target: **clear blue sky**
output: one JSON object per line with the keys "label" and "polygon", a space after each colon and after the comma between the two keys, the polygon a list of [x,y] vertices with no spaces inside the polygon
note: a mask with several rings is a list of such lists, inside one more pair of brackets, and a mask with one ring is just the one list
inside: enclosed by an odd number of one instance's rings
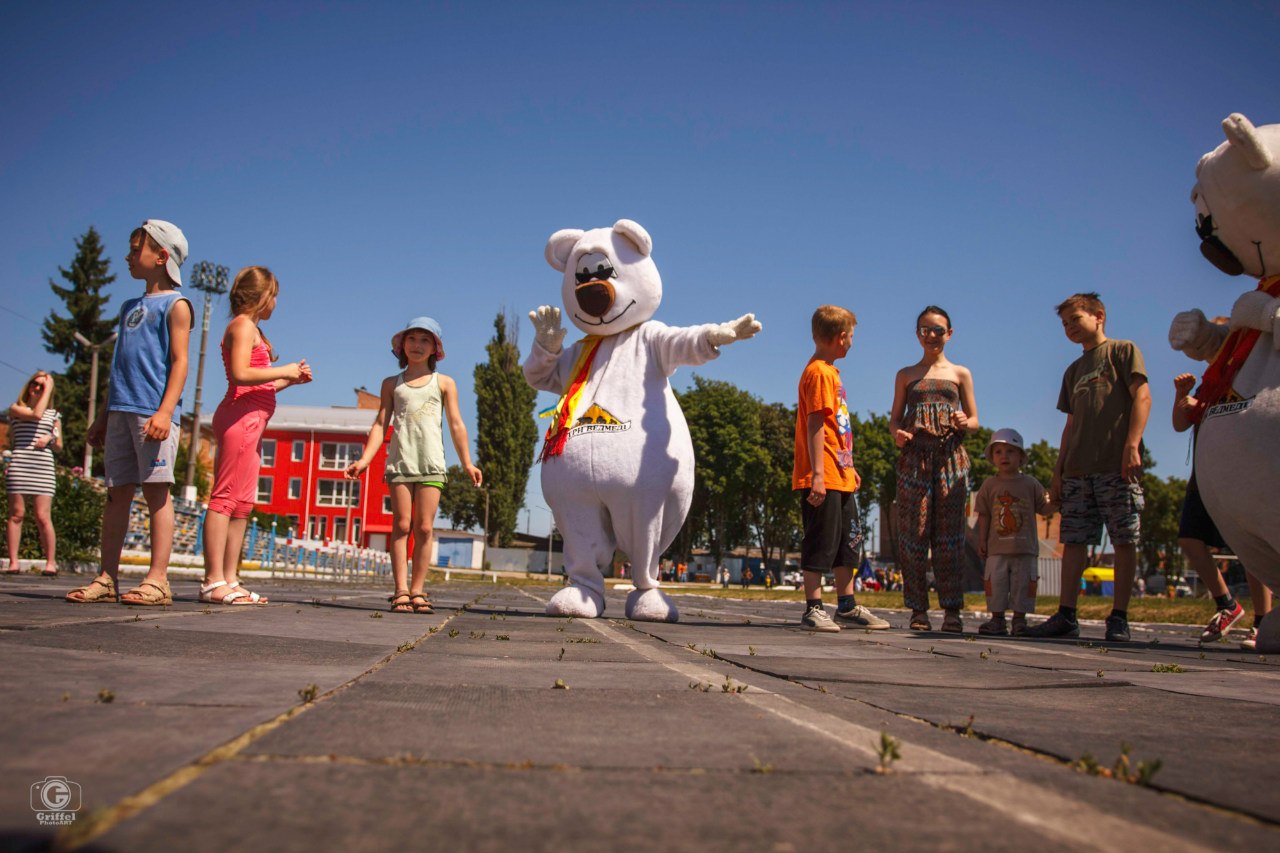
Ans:
{"label": "clear blue sky", "polygon": [[[387,339],[406,318],[429,313],[443,324],[447,356],[440,369],[459,380],[464,412],[475,433],[471,373],[502,307],[519,317],[522,348],[533,339],[525,312],[558,299],[560,277],[542,261],[544,240],[559,227],[600,227],[627,216],[651,231],[666,293],[657,317],[673,325],[725,320],[753,310],[765,325],[758,339],[729,347],[699,374],[733,382],[768,401],[793,402],[798,373],[811,351],[807,318],[820,302],[848,305],[861,320],[844,372],[852,409],[887,411],[895,369],[920,357],[912,323],[928,302],[949,308],[957,330],[948,354],[974,371],[981,421],[1057,442],[1063,418],[1054,408],[1062,369],[1079,353],[1063,336],[1051,306],[1073,291],[1099,289],[1109,307],[1108,333],[1137,341],[1146,354],[1155,399],[1148,440],[1163,476],[1186,473],[1187,440],[1168,427],[1172,375],[1193,365],[1165,343],[1169,318],[1189,306],[1223,314],[1251,281],[1224,277],[1199,256],[1188,197],[1198,157],[1221,142],[1220,120],[1238,110],[1259,124],[1280,122],[1280,8],[1273,3],[397,3],[5,4],[0,14],[4,131],[0,136],[0,386],[12,394],[31,370],[63,366],[42,348],[37,323],[57,303],[46,281],[73,257],[73,241],[92,224],[105,236],[118,277],[109,309],[139,291],[123,267],[128,232],[147,216],[176,221],[189,236],[192,261],[269,265],[283,282],[279,309],[267,328],[284,357],[310,359],[317,382],[281,397],[297,404],[351,404],[354,389],[395,371]],[[533,531],[548,526],[535,473],[531,488]],[[206,373],[206,402],[224,391],[216,359]]]}

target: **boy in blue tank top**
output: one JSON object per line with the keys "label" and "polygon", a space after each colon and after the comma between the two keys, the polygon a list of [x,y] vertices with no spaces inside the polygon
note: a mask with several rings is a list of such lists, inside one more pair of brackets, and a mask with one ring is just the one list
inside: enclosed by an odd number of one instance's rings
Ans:
{"label": "boy in blue tank top", "polygon": [[[174,516],[170,498],[178,440],[182,391],[187,377],[189,339],[194,317],[190,302],[178,290],[181,284],[180,266],[187,257],[188,243],[181,230],[171,223],[152,219],[146,221],[130,235],[130,251],[126,260],[131,277],[145,281],[144,295],[123,302],[111,368],[107,401],[86,435],[92,446],[103,447],[107,497],[102,526],[101,572],[90,584],[68,593],[67,600],[78,603],[115,602],[133,605],[165,605],[173,603],[166,575],[173,542]],[[151,555],[149,574],[136,588],[117,596],[118,569],[135,488],[140,485],[150,513]]]}

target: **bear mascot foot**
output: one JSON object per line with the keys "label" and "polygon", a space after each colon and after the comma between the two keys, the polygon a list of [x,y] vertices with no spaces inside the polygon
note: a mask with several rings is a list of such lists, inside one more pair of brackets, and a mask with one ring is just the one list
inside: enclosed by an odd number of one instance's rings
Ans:
{"label": "bear mascot foot", "polygon": [[638,621],[659,622],[678,622],[679,616],[678,611],[674,603],[666,594],[655,588],[643,590],[633,590],[627,597],[625,610],[627,618]]}
{"label": "bear mascot foot", "polygon": [[1256,643],[1256,651],[1261,654],[1273,653],[1280,653],[1280,609],[1273,609],[1262,621],[1259,627]]}
{"label": "bear mascot foot", "polygon": [[546,615],[553,616],[592,618],[600,617],[605,611],[605,602],[602,596],[583,587],[571,584],[557,592],[548,603],[545,611]]}

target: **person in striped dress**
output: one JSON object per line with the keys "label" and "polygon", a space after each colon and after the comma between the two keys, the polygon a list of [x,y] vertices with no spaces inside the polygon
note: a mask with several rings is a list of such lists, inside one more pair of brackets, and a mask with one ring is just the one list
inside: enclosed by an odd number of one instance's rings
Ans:
{"label": "person in striped dress", "polygon": [[37,371],[26,383],[16,402],[9,407],[10,433],[12,441],[12,456],[6,474],[8,497],[8,575],[19,572],[19,545],[26,512],[25,498],[31,497],[40,540],[45,552],[46,564],[42,574],[46,576],[57,576],[55,559],[56,537],[51,517],[52,501],[55,489],[54,451],[62,450],[61,417],[51,405],[54,388],[53,376],[43,371]]}

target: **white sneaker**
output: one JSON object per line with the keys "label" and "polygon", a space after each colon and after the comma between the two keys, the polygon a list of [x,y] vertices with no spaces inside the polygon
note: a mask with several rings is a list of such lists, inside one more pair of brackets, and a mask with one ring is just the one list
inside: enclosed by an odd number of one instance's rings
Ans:
{"label": "white sneaker", "polygon": [[840,632],[841,628],[833,621],[822,606],[809,607],[801,621],[802,626],[812,631],[832,633]]}
{"label": "white sneaker", "polygon": [[889,622],[876,616],[867,608],[861,605],[856,605],[848,610],[837,610],[835,616],[837,620],[844,621],[868,630],[885,630],[891,627]]}
{"label": "white sneaker", "polygon": [[1247,650],[1256,650],[1257,628],[1250,628],[1240,643],[1240,648]]}

